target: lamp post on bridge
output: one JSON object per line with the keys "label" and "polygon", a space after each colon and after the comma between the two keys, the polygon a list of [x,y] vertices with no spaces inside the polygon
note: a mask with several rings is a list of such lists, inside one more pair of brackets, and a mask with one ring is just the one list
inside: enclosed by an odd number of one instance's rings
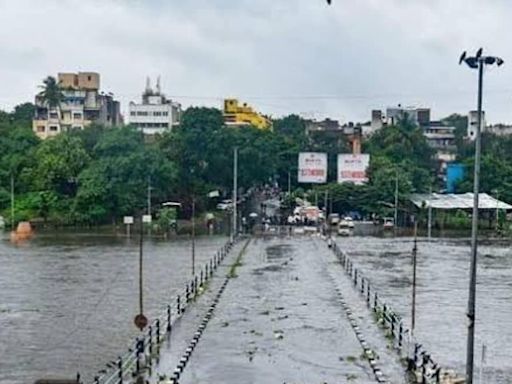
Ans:
{"label": "lamp post on bridge", "polygon": [[482,114],[482,103],[483,71],[485,66],[495,64],[499,67],[504,63],[503,59],[495,56],[484,56],[482,47],[472,56],[467,56],[467,52],[463,52],[459,60],[459,65],[465,62],[471,69],[478,69],[478,117],[475,138],[474,180],[473,188],[474,198],[473,202],[472,223],[471,252],[469,289],[468,306],[467,310],[468,324],[466,366],[466,384],[473,384],[474,358],[475,315],[476,284],[477,262],[477,246],[478,224],[479,202],[479,179],[480,173]]}

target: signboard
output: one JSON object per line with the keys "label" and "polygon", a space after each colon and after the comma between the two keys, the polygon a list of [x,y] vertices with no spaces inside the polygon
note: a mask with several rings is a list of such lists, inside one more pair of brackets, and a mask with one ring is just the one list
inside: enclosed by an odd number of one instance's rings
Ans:
{"label": "signboard", "polygon": [[338,183],[351,182],[355,184],[363,184],[368,182],[367,169],[369,166],[370,158],[370,154],[339,154],[338,157],[337,167],[338,169]]}
{"label": "signboard", "polygon": [[298,183],[325,183],[327,180],[327,153],[307,152],[299,153],[298,166]]}
{"label": "signboard", "polygon": [[132,216],[124,216],[124,221],[123,219],[124,224],[129,225],[129,224],[133,224],[134,222],[134,217]]}
{"label": "signboard", "polygon": [[152,216],[150,215],[143,215],[142,219],[143,223],[151,223],[152,221]]}
{"label": "signboard", "polygon": [[138,314],[134,319],[134,323],[138,329],[139,328],[141,331],[147,326],[148,322],[148,319],[142,314]]}

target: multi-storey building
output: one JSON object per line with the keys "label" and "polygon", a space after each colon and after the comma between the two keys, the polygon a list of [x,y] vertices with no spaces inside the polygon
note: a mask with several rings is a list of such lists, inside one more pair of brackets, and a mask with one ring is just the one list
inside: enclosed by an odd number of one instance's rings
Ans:
{"label": "multi-storey building", "polygon": [[35,115],[33,121],[33,129],[37,136],[43,139],[68,131],[84,129],[93,122],[108,126],[122,124],[122,117],[120,113],[120,103],[114,100],[113,93],[105,94],[99,91],[100,87],[100,74],[92,72],[80,72],[78,73],[58,73],[58,82],[63,98],[58,105],[51,108],[40,94],[35,96]]}
{"label": "multi-storey building", "polygon": [[146,135],[150,135],[161,134],[166,131],[171,130],[175,126],[179,125],[182,111],[180,104],[166,98],[160,88],[160,80],[157,81],[156,90],[152,90],[148,77],[145,90],[142,96],[142,103],[131,102],[129,105],[129,123],[139,129]]}
{"label": "multi-storey building", "polygon": [[238,126],[251,125],[261,129],[272,129],[271,121],[261,114],[256,111],[245,103],[240,106],[237,99],[226,99],[224,102],[224,110],[223,108],[224,121],[226,125]]}

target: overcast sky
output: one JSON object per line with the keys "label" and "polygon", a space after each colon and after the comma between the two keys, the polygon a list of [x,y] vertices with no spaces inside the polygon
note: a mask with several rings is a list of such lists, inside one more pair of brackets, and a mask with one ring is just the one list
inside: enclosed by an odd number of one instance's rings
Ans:
{"label": "overcast sky", "polygon": [[185,106],[192,104],[220,106],[222,98],[232,96],[251,102],[259,111],[277,116],[293,113],[319,118],[330,116],[344,122],[370,120],[370,110],[398,104],[431,107],[434,117],[442,117],[453,112],[465,113],[476,106],[476,71],[458,65],[458,57],[464,49],[474,52],[480,45],[490,54],[502,56],[506,62],[503,67],[490,69],[486,74],[484,106],[489,122],[512,122],[512,50],[511,37],[512,2],[507,0],[333,0],[330,7],[322,0],[43,0],[0,0],[0,109],[10,110],[16,104],[31,100],[44,76],[63,71],[96,71],[100,73],[102,90],[113,93],[120,99],[125,111],[128,101],[139,99],[147,76],[161,76],[164,91]]}

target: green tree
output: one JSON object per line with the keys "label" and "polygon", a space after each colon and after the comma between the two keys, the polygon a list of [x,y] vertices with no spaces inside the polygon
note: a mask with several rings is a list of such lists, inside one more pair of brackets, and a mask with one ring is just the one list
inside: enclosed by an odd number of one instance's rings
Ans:
{"label": "green tree", "polygon": [[64,99],[64,95],[60,87],[60,86],[55,77],[49,76],[43,80],[43,83],[40,87],[42,90],[39,95],[43,101],[50,109],[60,106],[61,101]]}
{"label": "green tree", "polygon": [[66,134],[62,134],[43,141],[36,151],[37,165],[33,171],[34,185],[40,190],[54,191],[59,195],[75,196],[78,185],[78,176],[85,167],[89,161],[89,156],[85,150],[80,139]]}
{"label": "green tree", "polygon": [[11,114],[12,120],[18,124],[28,127],[31,127],[31,122],[34,116],[35,107],[33,103],[28,102],[15,106],[14,110]]}

